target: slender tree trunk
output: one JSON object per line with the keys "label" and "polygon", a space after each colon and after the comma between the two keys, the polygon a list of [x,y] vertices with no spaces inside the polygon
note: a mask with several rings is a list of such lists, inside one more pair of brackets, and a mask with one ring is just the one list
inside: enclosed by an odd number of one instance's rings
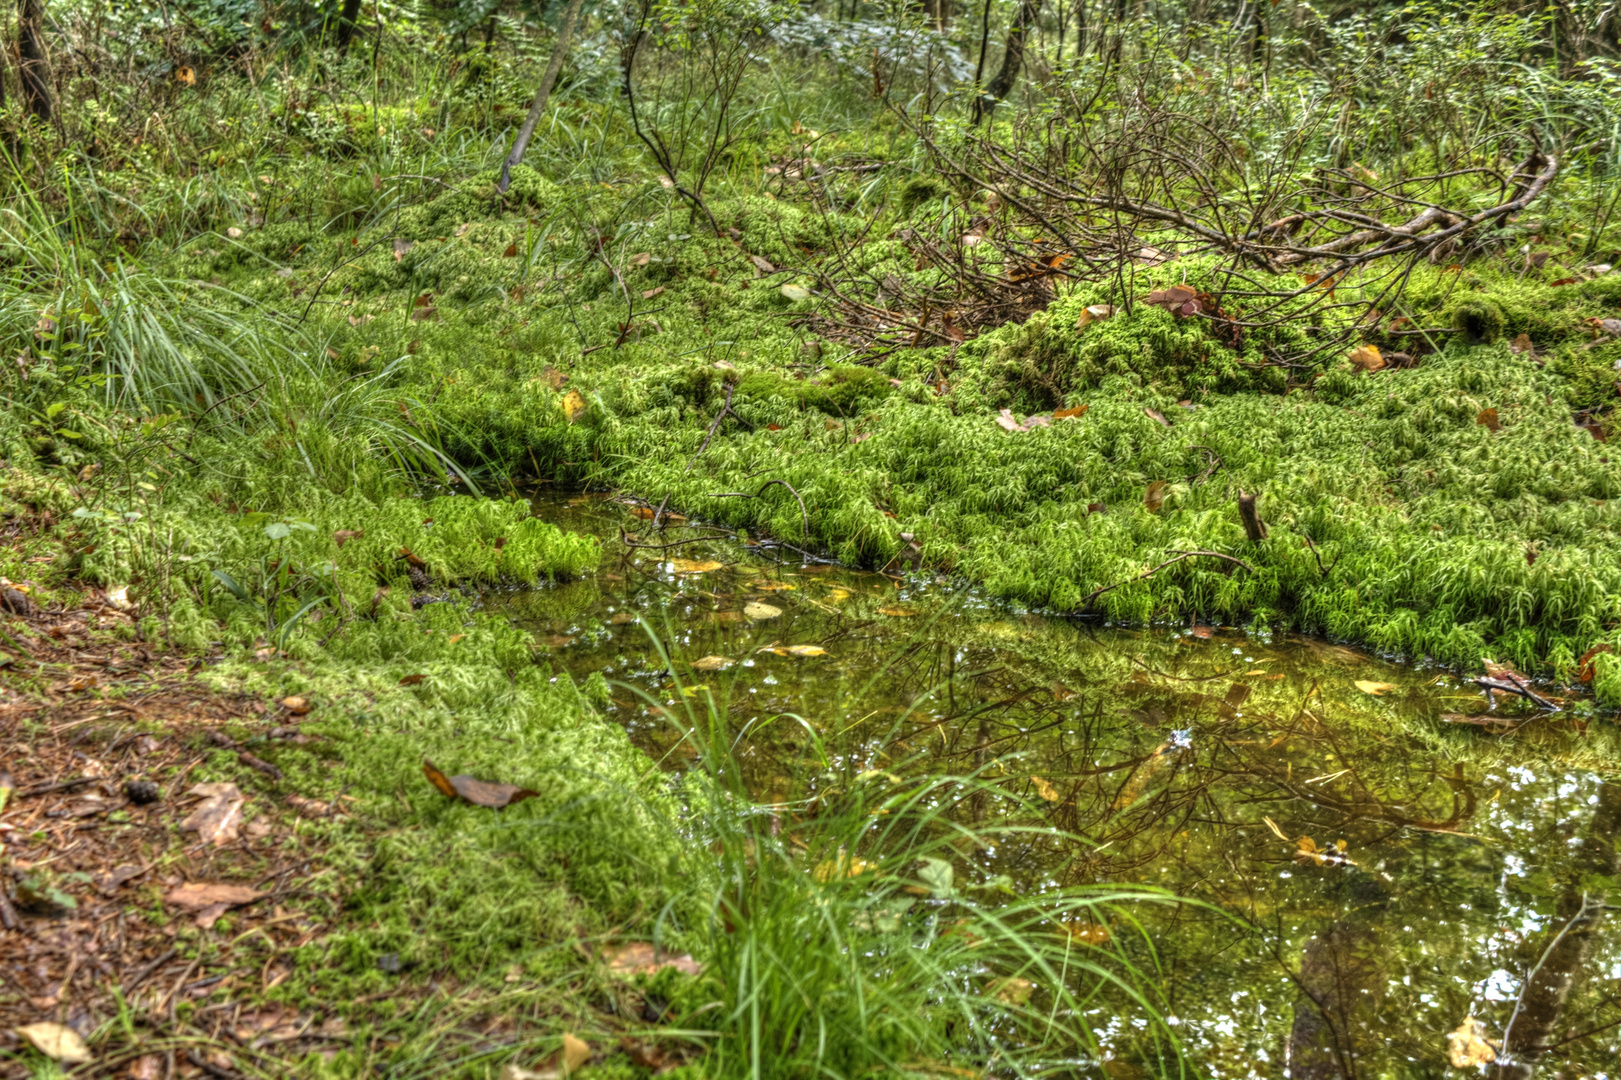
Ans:
{"label": "slender tree trunk", "polygon": [[18,0],[20,77],[24,107],[28,114],[45,124],[50,122],[53,110],[50,86],[50,69],[43,36],[44,13],[42,0]]}
{"label": "slender tree trunk", "polygon": [[976,101],[973,118],[974,123],[988,116],[997,102],[1006,98],[1014,87],[1023,64],[1027,37],[1030,27],[1036,23],[1042,6],[1042,0],[1021,0],[1020,6],[1008,33],[1001,68]]}
{"label": "slender tree trunk", "polygon": [[1599,786],[1597,808],[1575,857],[1572,873],[1557,904],[1558,921],[1550,930],[1517,1001],[1514,1014],[1506,1028],[1501,1056],[1488,1074],[1494,1080],[1531,1080],[1540,1061],[1561,1039],[1564,1008],[1579,979],[1600,930],[1614,879],[1621,866],[1621,854],[1617,850],[1617,838],[1621,833],[1621,784],[1609,780]]}
{"label": "slender tree trunk", "polygon": [[497,190],[504,194],[510,186],[510,170],[521,162],[539,120],[544,113],[549,97],[566,56],[582,4],[582,0],[570,0],[562,19],[552,53],[529,111],[521,128],[511,152],[503,164]]}
{"label": "slender tree trunk", "polygon": [[356,30],[361,7],[361,0],[344,0],[339,19],[339,29],[337,43],[337,50],[340,58],[346,54]]}

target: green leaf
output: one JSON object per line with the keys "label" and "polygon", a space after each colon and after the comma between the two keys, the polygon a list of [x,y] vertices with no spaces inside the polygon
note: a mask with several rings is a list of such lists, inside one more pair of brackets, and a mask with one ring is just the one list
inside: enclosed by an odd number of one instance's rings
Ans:
{"label": "green leaf", "polygon": [[277,541],[283,540],[291,534],[292,528],[288,523],[279,521],[268,524],[264,527],[264,533],[270,540]]}
{"label": "green leaf", "polygon": [[954,896],[954,869],[951,863],[941,859],[930,857],[923,857],[923,867],[919,871],[919,878],[924,885],[928,887],[938,900]]}
{"label": "green leaf", "polygon": [[226,589],[239,599],[245,601],[249,599],[249,594],[233,577],[224,571],[216,569],[212,571],[212,575]]}

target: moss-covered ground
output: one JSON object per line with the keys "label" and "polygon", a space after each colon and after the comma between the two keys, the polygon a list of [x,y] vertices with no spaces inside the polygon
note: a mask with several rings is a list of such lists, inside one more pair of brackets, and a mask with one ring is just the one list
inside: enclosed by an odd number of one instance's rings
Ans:
{"label": "moss-covered ground", "polygon": [[[123,268],[113,243],[83,266],[73,227],[47,215],[12,253],[0,334],[17,362],[0,426],[1,575],[49,614],[76,608],[88,592],[134,609],[102,634],[192,661],[201,688],[271,704],[293,695],[317,703],[304,728],[322,741],[278,750],[274,784],[226,748],[197,743],[199,761],[156,779],[237,782],[256,799],[348,797],[354,817],[302,826],[344,884],[306,897],[327,931],[284,952],[293,975],[260,994],[297,1010],[351,1001],[349,1049],[300,1060],[308,1075],[477,1075],[506,1057],[540,1058],[570,1029],[603,1042],[637,1034],[674,972],[629,990],[588,956],[593,945],[670,934],[677,948],[696,947],[716,873],[690,828],[693,791],[675,792],[592,702],[603,690],[561,677],[541,644],[476,604],[478,590],[593,574],[598,543],[533,520],[513,492],[532,484],[604,488],[876,570],[914,561],[1018,605],[1132,625],[1203,620],[1324,636],[1474,671],[1486,656],[1562,682],[1585,677],[1601,703],[1621,703],[1621,582],[1621,464],[1609,448],[1621,343],[1601,322],[1621,316],[1621,276],[1581,270],[1574,248],[1533,269],[1505,255],[1415,267],[1401,317],[1425,342],[1370,328],[1368,343],[1418,359],[1370,372],[1335,353],[1301,370],[1268,365],[1263,339],[1228,346],[1208,323],[1125,298],[1118,287],[1060,280],[1046,309],[951,346],[869,350],[812,330],[831,309],[813,270],[839,250],[876,279],[922,273],[899,235],[931,202],[901,195],[923,159],[890,118],[827,139],[817,152],[881,164],[830,194],[764,172],[799,146],[786,123],[743,144],[705,194],[720,236],[666,187],[609,105],[568,103],[503,196],[482,150],[426,161],[370,142],[363,117],[340,148],[293,131],[284,171],[215,173],[218,202],[147,237],[136,269]],[[442,799],[422,780],[423,760],[539,793],[499,813]],[[39,614],[14,616],[3,678],[15,701],[52,704],[61,672],[26,662]],[[1175,283],[1213,288],[1212,266],[1191,258],[1135,267],[1132,298]],[[183,959],[243,968],[216,931],[177,931]],[[145,998],[97,1028],[106,1045],[152,1019]],[[1252,542],[1238,514],[1239,493],[1256,494],[1269,535]],[[396,105],[394,127],[424,130],[439,114]],[[1046,426],[1007,431],[1002,409],[1015,420],[1085,407]],[[239,1050],[232,1069],[284,1068]],[[223,727],[238,742],[263,734],[248,722]],[[739,843],[731,868],[752,866],[756,849]],[[743,1005],[715,1026],[751,1022]],[[623,1054],[599,1067],[635,1071]]]}

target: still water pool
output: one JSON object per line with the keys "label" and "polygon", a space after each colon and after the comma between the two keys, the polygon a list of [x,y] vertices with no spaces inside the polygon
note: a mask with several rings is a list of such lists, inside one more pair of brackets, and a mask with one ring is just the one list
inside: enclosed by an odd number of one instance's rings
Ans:
{"label": "still water pool", "polygon": [[[583,682],[599,672],[609,683],[606,713],[666,767],[681,769],[691,752],[668,716],[708,692],[729,715],[749,789],[763,802],[802,799],[838,777],[873,770],[981,775],[1006,795],[976,798],[963,811],[981,821],[1007,816],[1056,826],[1062,835],[1027,835],[977,852],[981,873],[1021,891],[1116,882],[1155,885],[1208,904],[1143,910],[1171,1021],[1204,1075],[1317,1077],[1443,1076],[1454,1058],[1472,1073],[1596,1078],[1621,1077],[1621,923],[1605,916],[1621,898],[1615,849],[1621,818],[1615,721],[1579,699],[1558,697],[1559,712],[1487,696],[1458,672],[1391,662],[1345,644],[1202,624],[1119,629],[1010,607],[930,572],[864,573],[683,521],[654,533],[641,510],[599,495],[537,497],[537,515],[605,540],[604,568],[592,579],[487,597],[487,603],[532,631],[557,668]],[[1507,1030],[1516,1061],[1484,1066]],[[626,546],[621,529],[639,533],[658,548]]]}

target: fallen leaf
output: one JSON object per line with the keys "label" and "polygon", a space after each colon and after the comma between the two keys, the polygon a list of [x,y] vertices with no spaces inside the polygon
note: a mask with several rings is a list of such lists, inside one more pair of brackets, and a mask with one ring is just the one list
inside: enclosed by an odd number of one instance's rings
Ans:
{"label": "fallen leaf", "polygon": [[253,902],[265,894],[248,886],[223,883],[192,882],[180,886],[165,894],[163,899],[167,903],[196,914],[197,926],[207,930],[230,908]]}
{"label": "fallen leaf", "polygon": [[238,239],[243,235],[243,231],[238,227],[233,226],[227,228],[226,232],[227,236],[233,239]]}
{"label": "fallen leaf", "polygon": [[516,242],[513,242],[503,251],[503,258],[512,258],[518,256],[518,246]]}
{"label": "fallen leaf", "polygon": [[1453,1067],[1463,1069],[1492,1064],[1497,1060],[1498,1044],[1485,1038],[1487,1030],[1483,1022],[1469,1015],[1458,1028],[1448,1034],[1448,1056]]}
{"label": "fallen leaf", "polygon": [[801,286],[789,283],[781,286],[780,291],[783,296],[793,301],[802,301],[810,298],[811,294],[808,290]]}
{"label": "fallen leaf", "polygon": [[1522,331],[1509,345],[1510,353],[1517,355],[1526,355],[1534,358],[1535,351],[1528,334]]}
{"label": "fallen leaf", "polygon": [[399,680],[399,685],[404,686],[412,686],[417,685],[424,681],[426,677],[425,674],[418,673],[405,676]]}
{"label": "fallen leaf", "polygon": [[38,1022],[16,1028],[16,1033],[26,1039],[41,1053],[53,1060],[70,1064],[87,1063],[91,1058],[88,1047],[78,1033],[67,1026],[51,1022]]}
{"label": "fallen leaf", "polygon": [[221,846],[237,839],[245,797],[234,783],[211,783],[196,785],[187,794],[203,796],[203,800],[180,824],[181,831],[196,831],[203,842]]}
{"label": "fallen leaf", "polygon": [[570,376],[551,366],[547,366],[543,372],[541,377],[551,389],[558,390],[569,381]]}
{"label": "fallen leaf", "polygon": [[770,274],[775,272],[775,268],[772,263],[760,256],[756,255],[749,255],[750,261],[757,270],[765,274]]}
{"label": "fallen leaf", "polygon": [[1028,1004],[1036,985],[1030,980],[1016,977],[1009,977],[995,980],[986,987],[997,1000],[1016,1007]]}
{"label": "fallen leaf", "polygon": [[712,560],[703,560],[671,559],[669,564],[673,572],[680,574],[692,574],[708,572],[724,568],[724,563]]}
{"label": "fallen leaf", "polygon": [[344,545],[351,540],[362,538],[364,535],[364,530],[338,530],[333,533],[333,539],[340,551]]}
{"label": "fallen leaf", "polygon": [[1145,491],[1144,502],[1145,506],[1150,513],[1158,513],[1163,505],[1167,483],[1162,480],[1157,480],[1150,483]]}
{"label": "fallen leaf", "polygon": [[1378,371],[1386,367],[1386,362],[1379,349],[1372,345],[1365,345],[1349,352],[1348,358],[1353,367],[1361,371],[1369,373]]}
{"label": "fallen leaf", "polygon": [[1387,693],[1399,689],[1394,685],[1388,683],[1364,680],[1355,680],[1354,685],[1361,691],[1373,696],[1381,696]]}
{"label": "fallen leaf", "polygon": [[746,603],[743,609],[743,613],[748,619],[759,620],[769,619],[782,615],[781,609],[771,605],[756,601]]}
{"label": "fallen leaf", "polygon": [[631,256],[629,261],[632,265],[639,266],[647,266],[651,260],[651,252],[641,252]]}
{"label": "fallen leaf", "polygon": [[1481,411],[1477,416],[1476,421],[1477,425],[1486,427],[1490,431],[1495,433],[1501,430],[1502,425],[1496,408],[1488,408]]}
{"label": "fallen leaf", "polygon": [[585,400],[578,390],[571,389],[562,396],[560,404],[568,423],[574,423],[586,413],[588,407]]}
{"label": "fallen leaf", "polygon": [[186,86],[194,86],[196,82],[196,77],[194,69],[189,66],[179,66],[174,69],[174,75],[177,82]]}
{"label": "fallen leaf", "polygon": [[823,883],[855,877],[877,868],[875,864],[862,859],[849,856],[841,849],[835,858],[822,861],[815,866],[812,872],[814,879]]}
{"label": "fallen leaf", "polygon": [[695,670],[708,672],[725,670],[736,663],[734,659],[716,655],[711,655],[696,660],[691,665]]}
{"label": "fallen leaf", "polygon": [[1056,788],[1047,780],[1039,776],[1031,775],[1030,780],[1038,795],[1044,800],[1050,802],[1059,802],[1061,797]]}
{"label": "fallen leaf", "polygon": [[[1200,308],[1197,290],[1187,285],[1177,285],[1151,292],[1147,299],[1148,304],[1161,307],[1179,315],[1187,315],[1196,314]],[[1190,304],[1194,307],[1192,311],[1185,310]]]}
{"label": "fallen leaf", "polygon": [[130,1066],[127,1075],[130,1080],[160,1080],[164,1071],[164,1059],[161,1055],[149,1054],[136,1059]]}
{"label": "fallen leaf", "polygon": [[1076,327],[1077,331],[1083,329],[1092,322],[1112,317],[1114,310],[1111,305],[1092,305],[1083,309],[1077,320]]}
{"label": "fallen leaf", "polygon": [[1088,514],[1101,514],[1107,512],[1106,504],[1099,502],[1087,503],[1087,510]]}
{"label": "fallen leaf", "polygon": [[641,295],[643,300],[650,300],[664,293],[667,288],[664,286],[660,286],[643,291]]}
{"label": "fallen leaf", "polygon": [[666,950],[659,950],[652,943],[634,942],[623,945],[604,948],[601,955],[608,963],[610,970],[624,974],[654,974],[669,967],[688,975],[698,975],[702,970],[702,965],[686,954],[673,954]]}
{"label": "fallen leaf", "polygon": [[878,613],[884,615],[892,617],[912,617],[918,614],[917,609],[902,605],[888,605],[877,608]]}
{"label": "fallen leaf", "polygon": [[424,773],[431,783],[448,797],[459,798],[475,805],[493,808],[504,808],[515,803],[537,796],[538,792],[512,785],[483,781],[467,775],[448,777],[425,759]]}
{"label": "fallen leaf", "polygon": [[827,650],[821,646],[813,645],[793,645],[772,650],[778,654],[802,657],[817,657],[827,655]]}
{"label": "fallen leaf", "polygon": [[1088,404],[1082,404],[1071,408],[1055,409],[1052,415],[1054,419],[1078,419],[1085,415],[1089,408]]}
{"label": "fallen leaf", "polygon": [[[1584,683],[1590,683],[1596,675],[1595,663],[1597,655],[1614,653],[1614,647],[1607,643],[1601,643],[1588,650],[1578,661],[1578,680]],[[2,805],[4,799],[0,799]]]}
{"label": "fallen leaf", "polygon": [[396,238],[393,242],[392,249],[394,261],[399,262],[403,260],[403,256],[411,250],[414,245],[413,242],[402,238]]}
{"label": "fallen leaf", "polygon": [[1153,408],[1144,408],[1144,415],[1154,420],[1163,426],[1169,428],[1171,425],[1170,421],[1158,410]]}

